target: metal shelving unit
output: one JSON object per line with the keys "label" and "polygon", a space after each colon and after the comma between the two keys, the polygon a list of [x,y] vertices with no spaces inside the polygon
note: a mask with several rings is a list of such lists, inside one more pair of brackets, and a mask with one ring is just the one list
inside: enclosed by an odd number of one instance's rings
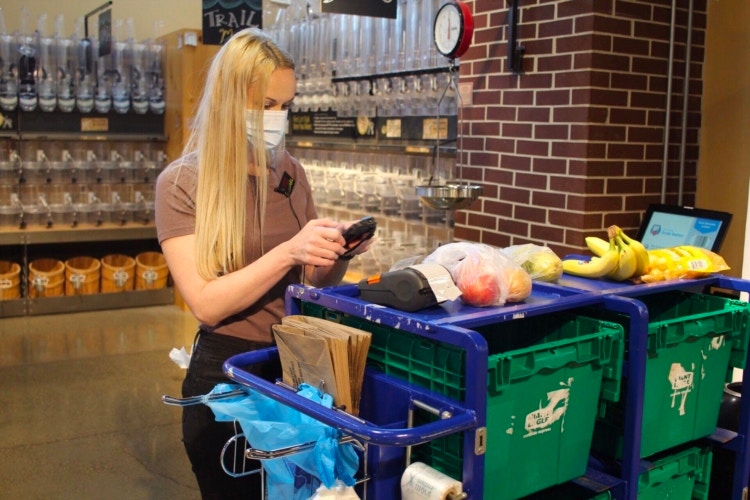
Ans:
{"label": "metal shelving unit", "polygon": [[[39,257],[53,257],[61,260],[84,253],[96,257],[112,253],[134,254],[148,250],[158,250],[154,222],[104,222],[97,224],[81,221],[76,224],[31,224],[0,227],[0,253],[11,257],[21,265],[21,288],[25,290],[29,261]],[[165,115],[112,112],[104,114],[99,113],[23,111],[18,109],[4,115],[13,128],[4,131],[0,137],[9,144],[11,150],[21,151],[24,144],[55,145],[65,148],[72,142],[86,143],[93,147],[98,143],[137,143],[149,147],[153,143],[166,145],[167,137],[164,133]],[[36,298],[23,297],[0,302],[0,317],[72,312],[166,304],[173,304],[175,300],[174,288],[169,287],[164,289]],[[18,186],[22,186],[24,181],[20,178]]]}

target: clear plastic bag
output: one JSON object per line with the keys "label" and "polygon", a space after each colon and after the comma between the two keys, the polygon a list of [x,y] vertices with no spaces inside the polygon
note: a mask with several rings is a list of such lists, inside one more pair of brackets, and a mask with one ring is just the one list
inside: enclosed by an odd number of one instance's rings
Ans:
{"label": "clear plastic bag", "polygon": [[713,273],[725,271],[730,269],[725,260],[718,254],[706,249],[688,245],[648,250],[650,260],[648,273],[640,276],[639,280],[645,283],[664,281],[705,277]]}
{"label": "clear plastic bag", "polygon": [[548,247],[529,243],[504,247],[501,251],[524,269],[530,276],[534,280],[549,282],[553,282],[559,279],[563,272],[562,262],[558,255]]}
{"label": "clear plastic bag", "polygon": [[521,301],[530,296],[532,281],[528,273],[498,249],[487,244],[464,242],[456,242],[441,246],[425,258],[422,262],[440,264],[448,270],[462,294],[461,299],[465,304],[477,307],[483,307]]}

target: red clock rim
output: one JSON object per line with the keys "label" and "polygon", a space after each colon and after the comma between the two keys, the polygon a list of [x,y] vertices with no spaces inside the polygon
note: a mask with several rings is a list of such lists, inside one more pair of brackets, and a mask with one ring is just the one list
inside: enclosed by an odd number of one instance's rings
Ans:
{"label": "red clock rim", "polygon": [[460,57],[467,51],[471,44],[474,28],[474,23],[470,8],[465,2],[458,0],[454,2],[458,7],[462,18],[461,31],[459,34],[460,43],[450,55],[450,57]]}

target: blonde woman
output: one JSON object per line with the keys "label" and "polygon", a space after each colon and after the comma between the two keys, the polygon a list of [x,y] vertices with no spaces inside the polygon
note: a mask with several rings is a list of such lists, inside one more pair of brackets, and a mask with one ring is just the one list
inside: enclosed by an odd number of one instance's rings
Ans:
{"label": "blonde woman", "polygon": [[[286,115],[297,90],[293,59],[260,30],[247,29],[235,34],[218,52],[210,68],[192,133],[181,158],[173,162],[157,179],[156,222],[158,237],[176,287],[201,325],[183,386],[183,397],[208,393],[217,383],[226,382],[221,365],[231,355],[269,346],[272,342],[271,325],[279,322],[284,312],[284,293],[287,285],[304,281],[319,287],[338,283],[348,268],[342,231],[352,224],[317,218],[309,183],[301,164],[283,148]],[[183,440],[203,498],[260,498],[259,474],[233,479],[221,469],[219,459],[221,448],[235,431],[231,424],[215,422],[213,412],[203,404],[183,408]],[[270,379],[280,375],[277,367],[254,367],[260,375]],[[357,247],[356,254],[368,250],[369,242]]]}

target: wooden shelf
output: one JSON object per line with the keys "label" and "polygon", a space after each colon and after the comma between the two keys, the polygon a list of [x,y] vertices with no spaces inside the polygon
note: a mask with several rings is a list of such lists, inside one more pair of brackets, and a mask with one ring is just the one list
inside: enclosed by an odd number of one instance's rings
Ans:
{"label": "wooden shelf", "polygon": [[48,228],[41,226],[31,226],[25,229],[11,228],[0,228],[0,246],[7,245],[28,245],[33,244],[58,243],[133,240],[156,239],[156,230],[153,223],[145,224],[120,225],[112,223],[105,223],[99,226],[93,226],[83,225],[75,227],[55,226]]}

